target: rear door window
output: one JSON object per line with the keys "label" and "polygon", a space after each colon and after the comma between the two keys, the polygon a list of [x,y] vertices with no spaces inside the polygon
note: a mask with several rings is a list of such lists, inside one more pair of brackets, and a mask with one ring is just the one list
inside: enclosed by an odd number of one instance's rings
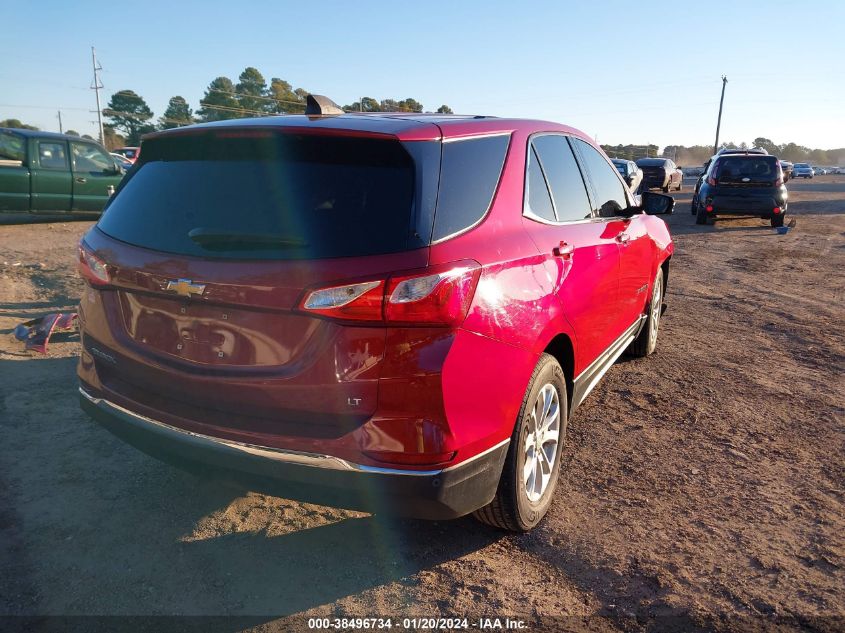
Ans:
{"label": "rear door window", "polygon": [[550,188],[557,218],[561,222],[584,219],[592,217],[591,206],[583,178],[567,139],[561,135],[544,135],[535,137],[532,141],[539,157]]}
{"label": "rear door window", "polygon": [[389,140],[246,132],[227,132],[183,137],[165,137],[146,141],[141,161],[108,206],[97,227],[106,234],[131,244],[163,252],[213,258],[248,259],[310,259],[382,254],[408,249],[414,208],[414,163],[399,141]]}
{"label": "rear door window", "polygon": [[599,217],[614,217],[623,209],[628,208],[628,201],[625,191],[625,186],[622,182],[618,173],[594,147],[580,139],[572,140],[576,146],[589,175],[589,179],[592,185],[595,196],[595,202]]}
{"label": "rear door window", "polygon": [[438,241],[467,229],[479,222],[487,213],[497,188],[510,139],[509,134],[485,137],[461,139],[443,142],[442,150],[440,182],[432,241]]}
{"label": "rear door window", "polygon": [[45,169],[60,170],[69,170],[69,167],[65,142],[42,141],[38,141],[38,158],[40,167]]}

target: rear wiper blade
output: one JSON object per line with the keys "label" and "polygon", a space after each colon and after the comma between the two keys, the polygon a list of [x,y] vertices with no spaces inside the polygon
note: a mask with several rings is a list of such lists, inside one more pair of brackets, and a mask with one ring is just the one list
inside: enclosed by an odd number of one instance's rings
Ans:
{"label": "rear wiper blade", "polygon": [[188,232],[188,236],[191,240],[203,246],[212,247],[230,246],[235,244],[244,246],[267,247],[303,248],[308,246],[307,242],[298,239],[276,234],[262,233],[248,233],[227,231],[197,227]]}

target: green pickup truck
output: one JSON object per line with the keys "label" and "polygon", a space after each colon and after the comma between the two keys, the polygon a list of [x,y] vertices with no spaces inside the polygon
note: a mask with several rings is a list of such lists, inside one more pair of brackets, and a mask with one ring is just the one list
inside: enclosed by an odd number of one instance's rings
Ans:
{"label": "green pickup truck", "polygon": [[19,129],[0,128],[0,214],[16,213],[55,214],[84,214],[100,213],[125,173],[122,167],[98,143],[77,137],[53,133]]}

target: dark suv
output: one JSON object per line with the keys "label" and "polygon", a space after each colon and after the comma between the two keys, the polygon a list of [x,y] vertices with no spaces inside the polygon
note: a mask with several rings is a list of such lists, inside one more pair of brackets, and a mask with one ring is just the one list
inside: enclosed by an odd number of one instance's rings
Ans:
{"label": "dark suv", "polygon": [[146,138],[140,158],[114,196],[101,220],[80,243],[79,268],[87,283],[78,309],[83,343],[78,370],[82,407],[113,433],[153,455],[201,473],[241,480],[253,489],[309,501],[438,519],[476,512],[481,521],[512,530],[530,530],[549,508],[560,469],[568,418],[623,352],[645,357],[655,351],[673,243],[664,221],[651,213],[672,213],[673,199],[645,192],[640,207],[612,164],[591,138],[567,126],[541,121],[415,114],[314,116],[306,115],[227,121],[165,131]]}
{"label": "dark suv", "polygon": [[712,224],[718,214],[743,215],[753,215],[770,220],[773,227],[782,226],[787,209],[788,194],[784,182],[784,177],[779,161],[775,156],[749,153],[745,154],[727,154],[715,157],[704,176],[697,197],[693,200],[697,224]]}

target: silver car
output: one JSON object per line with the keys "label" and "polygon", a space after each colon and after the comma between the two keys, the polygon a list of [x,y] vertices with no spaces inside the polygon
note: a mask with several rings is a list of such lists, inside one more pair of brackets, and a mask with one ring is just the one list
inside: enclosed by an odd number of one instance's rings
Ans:
{"label": "silver car", "polygon": [[808,178],[811,179],[815,176],[815,171],[809,164],[805,163],[794,163],[792,177],[797,178],[802,177],[806,179]]}
{"label": "silver car", "polygon": [[611,159],[614,165],[633,193],[638,193],[643,179],[643,172],[634,161],[619,159]]}

